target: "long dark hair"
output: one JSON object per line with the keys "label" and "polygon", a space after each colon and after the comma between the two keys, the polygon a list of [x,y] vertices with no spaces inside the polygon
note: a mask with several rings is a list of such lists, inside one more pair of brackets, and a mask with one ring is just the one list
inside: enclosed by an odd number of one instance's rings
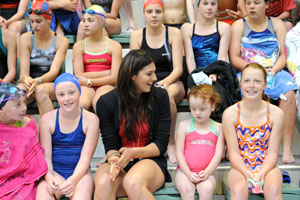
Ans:
{"label": "long dark hair", "polygon": [[120,124],[123,120],[123,117],[125,117],[125,123],[124,132],[126,136],[129,140],[134,141],[135,137],[134,132],[135,134],[137,124],[142,120],[145,120],[145,117],[150,120],[151,114],[153,109],[152,109],[155,92],[152,88],[149,93],[144,93],[140,96],[138,95],[135,83],[132,79],[132,76],[136,75],[146,66],[154,62],[150,54],[143,50],[131,50],[123,59],[119,70],[117,90],[118,90],[119,100],[119,108],[120,112],[119,117]]}

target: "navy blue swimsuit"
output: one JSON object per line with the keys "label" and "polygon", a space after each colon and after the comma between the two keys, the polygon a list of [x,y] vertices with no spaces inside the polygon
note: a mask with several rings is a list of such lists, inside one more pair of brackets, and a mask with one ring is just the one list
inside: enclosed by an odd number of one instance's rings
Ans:
{"label": "navy blue swimsuit", "polygon": [[220,43],[220,39],[221,39],[218,29],[218,22],[217,20],[216,27],[216,32],[209,35],[201,35],[195,34],[195,23],[193,26],[192,45],[196,64],[196,68],[203,68],[207,67],[218,59],[218,55]]}
{"label": "navy blue swimsuit", "polygon": [[86,137],[83,131],[82,126],[82,113],[83,111],[81,107],[81,116],[77,127],[74,132],[68,133],[63,133],[60,131],[59,118],[59,109],[58,107],[56,118],[56,125],[55,130],[52,136],[52,162],[54,171],[55,171],[66,179],[70,177],[73,173],[75,169],[80,158],[82,148]]}

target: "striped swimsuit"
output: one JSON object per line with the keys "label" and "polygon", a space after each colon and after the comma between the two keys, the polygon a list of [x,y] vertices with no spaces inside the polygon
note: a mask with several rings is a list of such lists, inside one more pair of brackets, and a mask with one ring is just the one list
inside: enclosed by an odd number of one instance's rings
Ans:
{"label": "striped swimsuit", "polygon": [[272,129],[270,120],[269,115],[269,103],[267,103],[267,121],[263,124],[259,126],[249,127],[245,127],[240,121],[240,101],[237,105],[238,109],[238,120],[235,126],[236,133],[239,147],[240,154],[247,168],[254,174],[259,172],[261,168],[266,155],[268,149],[270,136]]}

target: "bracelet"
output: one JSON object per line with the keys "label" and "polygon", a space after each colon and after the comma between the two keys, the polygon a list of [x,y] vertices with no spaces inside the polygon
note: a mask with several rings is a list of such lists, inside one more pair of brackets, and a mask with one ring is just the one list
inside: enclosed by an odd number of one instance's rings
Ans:
{"label": "bracelet", "polygon": [[114,156],[120,157],[122,155],[117,151],[112,153],[111,153],[109,157],[109,159],[113,157]]}

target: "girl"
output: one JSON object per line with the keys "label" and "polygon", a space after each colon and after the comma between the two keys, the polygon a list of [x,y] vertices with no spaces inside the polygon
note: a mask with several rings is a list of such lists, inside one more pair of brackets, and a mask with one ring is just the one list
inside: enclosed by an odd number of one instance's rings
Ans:
{"label": "girl", "polygon": [[281,109],[263,100],[262,96],[267,83],[266,81],[267,73],[263,66],[253,63],[245,66],[242,71],[241,80],[241,89],[244,95],[242,100],[226,109],[223,114],[223,119],[222,123],[230,160],[232,166],[227,177],[228,185],[231,192],[231,200],[248,199],[249,194],[247,186],[249,179],[262,183],[264,192],[265,199],[282,199],[281,189],[282,183],[282,176],[277,164],[279,150],[283,128],[284,115]]}
{"label": "girl", "polygon": [[214,121],[210,118],[211,113],[215,110],[216,106],[220,101],[219,95],[214,90],[212,86],[207,84],[200,84],[200,85],[193,87],[188,97],[192,118],[183,121],[179,123],[176,136],[176,154],[179,165],[175,177],[175,185],[181,195],[182,199],[194,199],[195,188],[197,190],[199,195],[199,199],[212,199],[213,194],[216,183],[213,173],[221,161],[224,150],[224,139],[222,131],[221,124]]}
{"label": "girl", "polygon": [[99,121],[96,115],[79,107],[80,90],[80,86],[77,78],[70,73],[64,73],[55,80],[54,89],[60,108],[47,113],[40,119],[40,140],[41,144],[45,149],[45,156],[48,166],[48,172],[38,186],[37,199],[60,199],[63,195],[72,199],[92,199],[92,196],[94,187],[92,175],[89,168],[92,157],[98,141],[99,131],[98,125]]}
{"label": "girl", "polygon": [[269,76],[268,87],[266,87],[265,93],[274,100],[279,101],[279,107],[285,112],[285,123],[283,142],[283,150],[282,163],[291,163],[295,162],[291,149],[296,117],[296,110],[295,91],[299,88],[294,82],[293,77],[287,72],[284,69],[286,65],[286,59],[284,47],[285,42],[286,30],[284,23],[280,19],[266,16],[266,10],[268,7],[268,0],[245,0],[248,17],[235,21],[232,26],[232,31],[230,49],[230,61],[238,70],[242,70],[248,63],[258,63],[265,67]]}
{"label": "girl", "polygon": [[164,155],[168,143],[170,127],[170,108],[168,95],[166,91],[158,87],[152,87],[157,79],[155,73],[155,65],[150,55],[146,52],[142,50],[131,50],[125,57],[122,62],[119,73],[117,88],[101,97],[97,103],[97,114],[100,119],[100,126],[108,162],[100,166],[96,173],[95,177],[96,189],[94,199],[115,200],[117,196],[123,196],[127,195],[129,199],[154,199],[152,192],[162,187],[166,181],[170,183],[171,179],[167,169],[167,161]]}
{"label": "girl", "polygon": [[28,11],[30,15],[31,25],[34,31],[24,33],[20,39],[20,82],[19,86],[27,90],[27,103],[31,103],[35,99],[37,102],[40,115],[42,115],[54,109],[52,102],[55,98],[53,82],[60,72],[62,67],[69,44],[68,39],[60,35],[56,35],[53,31],[50,30],[50,24],[52,16],[52,12],[47,1],[40,0],[36,0]]}
{"label": "girl", "polygon": [[163,25],[164,9],[164,5],[162,0],[147,0],[144,4],[144,15],[146,23],[146,28],[136,30],[131,34],[130,41],[130,49],[142,49],[150,53],[154,60],[156,68],[157,86],[165,88],[168,92],[171,106],[171,115],[172,119],[171,123],[170,138],[168,146],[168,154],[170,162],[174,163],[176,162],[175,143],[174,134],[175,136],[175,129],[177,114],[177,109],[176,104],[180,102],[184,98],[185,94],[183,83],[178,79],[181,77],[183,69],[182,66],[183,53],[182,42],[182,37],[180,31],[176,28],[170,27]]}
{"label": "girl", "polygon": [[14,85],[7,83],[0,83],[0,143],[0,189],[0,200],[22,199],[35,200],[36,196],[36,186],[39,178],[46,174],[47,170],[47,164],[43,156],[44,151],[37,139],[37,127],[34,119],[27,115],[26,114],[26,110],[25,97],[26,91],[22,90]]}
{"label": "girl", "polygon": [[[186,60],[189,73],[191,73],[194,69],[199,68],[203,68],[207,67],[212,63],[217,60],[222,60],[227,61],[227,57],[230,39],[230,27],[227,23],[216,20],[216,16],[218,5],[218,0],[201,0],[198,5],[200,16],[199,20],[192,24],[187,23],[183,25],[182,30],[185,53],[186,53]],[[216,80],[216,77],[213,78]]]}
{"label": "girl", "polygon": [[80,105],[84,108],[88,110],[92,104],[94,110],[96,110],[96,103],[100,96],[112,90],[117,81],[119,67],[122,59],[122,48],[120,44],[107,37],[104,33],[104,28],[106,21],[106,14],[102,7],[97,5],[93,5],[83,12],[82,22],[84,23],[85,31],[89,36],[85,39],[76,43],[73,48],[74,74],[77,76],[81,85],[82,93],[80,100]]}
{"label": "girl", "polygon": [[[122,0],[83,0],[83,4],[85,8],[89,8],[92,5],[98,5],[102,7],[105,11],[107,15],[105,16],[107,17],[106,22],[103,26],[104,28],[104,34],[108,36],[108,35],[119,34],[121,33],[122,24],[120,19],[119,12],[122,5]],[[88,35],[84,30],[84,24],[81,22],[78,27],[77,37],[77,41],[82,40],[88,36]]]}

